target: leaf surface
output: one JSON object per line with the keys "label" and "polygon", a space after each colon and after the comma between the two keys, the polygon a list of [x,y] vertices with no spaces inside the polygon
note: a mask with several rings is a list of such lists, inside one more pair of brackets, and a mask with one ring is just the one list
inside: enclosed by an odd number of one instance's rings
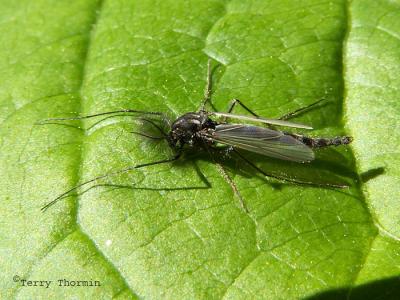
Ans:
{"label": "leaf surface", "polygon": [[[399,218],[398,117],[400,32],[399,3],[395,1],[301,1],[126,1],[21,1],[0,1],[0,122],[0,190],[2,217],[0,223],[1,294],[5,299],[58,298],[163,298],[186,299],[301,298],[332,294],[355,298],[371,288],[371,283],[399,276]],[[129,166],[171,157],[173,152],[164,141],[154,142],[130,133],[141,126],[132,118],[110,118],[100,124],[91,119],[60,124],[34,125],[39,120],[54,117],[68,117],[128,108],[165,112],[173,118],[190,111],[196,111],[203,97],[208,56],[213,59],[214,74],[212,103],[217,111],[226,111],[230,99],[238,98],[257,113],[268,118],[275,118],[325,97],[328,101],[293,120],[317,128],[309,134],[316,136],[352,135],[355,140],[352,146],[318,151],[316,161],[308,165],[264,159],[254,155],[247,156],[270,173],[322,182],[343,180],[351,185],[350,189],[338,190],[299,186],[263,178],[238,158],[224,159],[223,164],[236,185],[250,212],[244,212],[237,197],[213,160],[206,154],[188,154],[182,161],[140,169],[101,181],[99,186],[66,198],[44,213],[39,210],[46,203],[80,182]],[[69,288],[58,285],[60,279],[75,281],[99,281],[102,286]],[[34,281],[53,280],[51,287],[23,286],[21,279]],[[373,288],[391,298],[393,282]]]}

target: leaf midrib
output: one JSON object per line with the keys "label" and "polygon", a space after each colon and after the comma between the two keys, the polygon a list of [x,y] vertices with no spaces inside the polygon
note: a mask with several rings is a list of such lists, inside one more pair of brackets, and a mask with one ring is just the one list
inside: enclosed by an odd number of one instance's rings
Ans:
{"label": "leaf midrib", "polygon": [[[91,28],[87,35],[87,41],[81,72],[81,76],[80,85],[78,89],[78,110],[81,115],[83,111],[82,99],[84,98],[83,89],[87,76],[87,62],[91,49],[92,41],[96,33],[97,24],[99,23],[103,9],[104,0],[99,0],[96,9],[96,15],[91,25]],[[97,253],[98,257],[102,258],[106,263],[118,276],[123,285],[123,287],[116,293],[118,294],[127,289],[131,292],[132,295],[136,296],[118,269],[114,265],[100,250],[95,243],[83,229],[78,221],[79,201],[80,196],[78,193],[75,197],[75,205],[73,210],[74,220],[77,227],[76,231],[78,231],[90,242]],[[83,129],[80,137],[78,146],[81,151],[79,151],[79,156],[77,160],[77,165],[76,178],[74,185],[78,184],[82,177],[82,162],[84,161],[85,153],[85,146],[84,139],[86,135],[86,131],[82,120],[78,120],[79,127]]]}
{"label": "leaf midrib", "polygon": [[[31,278],[32,271],[39,261],[43,261],[48,255],[68,237],[77,232],[86,237],[87,241],[91,243],[96,252],[98,257],[103,259],[108,266],[117,274],[123,286],[114,296],[118,295],[126,290],[130,291],[132,295],[136,296],[129,286],[120,272],[104,255],[98,248],[95,243],[84,231],[80,225],[77,217],[79,206],[79,196],[74,196],[75,200],[75,205],[71,214],[73,214],[75,226],[67,228],[67,230],[63,236],[56,242],[52,243],[48,248],[46,252],[41,255],[36,262],[29,266],[28,271],[21,278]],[[90,30],[85,33],[81,32],[76,34],[67,36],[51,43],[51,44],[77,36],[82,36],[86,37],[86,43],[85,52],[82,60],[82,64],[79,88],[74,92],[56,94],[38,98],[33,100],[19,108],[12,113],[4,120],[0,124],[0,125],[13,116],[17,112],[29,105],[41,100],[63,95],[78,93],[78,111],[82,113],[82,92],[86,76],[86,67],[93,36],[95,35],[96,27],[99,21],[101,14],[104,0],[100,0],[97,5],[96,10],[96,15],[93,21],[90,25]],[[77,161],[76,176],[74,184],[78,183],[81,177],[82,168],[81,168],[84,155],[84,142],[85,132],[83,129],[75,143],[79,150],[80,149]],[[20,285],[12,293],[13,297],[17,298],[20,291],[21,291],[24,286]],[[30,55],[36,51],[36,49],[27,55]],[[39,47],[40,49],[49,45]],[[81,126],[83,122],[79,121]]]}

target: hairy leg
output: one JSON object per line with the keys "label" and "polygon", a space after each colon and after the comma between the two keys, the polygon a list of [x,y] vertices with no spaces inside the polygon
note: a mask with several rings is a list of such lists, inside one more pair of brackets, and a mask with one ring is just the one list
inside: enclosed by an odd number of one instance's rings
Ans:
{"label": "hairy leg", "polygon": [[53,200],[42,207],[41,209],[43,212],[45,211],[50,207],[55,204],[62,199],[71,195],[71,193],[77,190],[82,187],[99,180],[105,178],[119,174],[131,171],[132,170],[141,168],[153,165],[155,165],[172,162],[177,160],[181,157],[181,152],[178,152],[174,157],[167,159],[137,165],[128,167],[123,169],[99,176],[96,177],[77,185],[65,192],[61,194]]}
{"label": "hairy leg", "polygon": [[212,76],[211,63],[211,59],[208,59],[207,66],[207,81],[204,93],[204,98],[199,109],[199,111],[204,111],[205,109],[205,105],[209,102],[211,98],[212,88]]}
{"label": "hairy leg", "polygon": [[281,120],[287,120],[291,118],[295,117],[307,110],[316,105],[327,100],[324,98],[321,99],[311,104],[300,108],[292,112],[290,112],[284,115],[279,118]]}
{"label": "hairy leg", "polygon": [[253,168],[264,176],[277,179],[281,181],[288,182],[301,185],[307,185],[319,187],[332,188],[348,188],[348,186],[346,185],[333,184],[325,183],[327,184],[321,183],[314,183],[316,182],[298,180],[282,176],[275,175],[267,172],[263,170],[257,166],[252,162],[242,155],[238,150],[234,149],[234,153],[236,153],[239,158],[240,158]]}

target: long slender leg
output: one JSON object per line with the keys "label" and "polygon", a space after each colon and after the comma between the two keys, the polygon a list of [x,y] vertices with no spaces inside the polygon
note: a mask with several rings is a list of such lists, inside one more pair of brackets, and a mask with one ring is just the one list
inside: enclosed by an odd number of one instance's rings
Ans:
{"label": "long slender leg", "polygon": [[329,184],[329,183],[322,184],[309,181],[305,181],[293,179],[268,173],[257,166],[249,160],[243,156],[240,152],[235,149],[233,151],[243,160],[249,165],[264,176],[274,178],[283,181],[297,184],[302,185],[307,185],[320,187],[331,188],[348,188],[348,186],[346,185]]}
{"label": "long slender leg", "polygon": [[207,66],[207,82],[206,87],[204,93],[204,98],[201,105],[199,109],[199,111],[204,111],[205,109],[205,105],[210,101],[212,89],[212,78],[211,63],[211,59],[208,59]]}
{"label": "long slender leg", "polygon": [[215,163],[220,172],[223,177],[231,187],[234,193],[239,199],[240,204],[243,210],[247,213],[249,213],[249,211],[242,196],[241,195],[234,181],[233,180],[229,175],[223,166],[219,163]]}
{"label": "long slender leg", "polygon": [[134,131],[129,132],[135,134],[136,134],[144,137],[156,140],[160,140],[165,139],[165,137],[161,137],[149,135],[147,134]]}
{"label": "long slender leg", "polygon": [[[126,117],[130,115],[122,114],[116,114],[114,115],[108,116],[101,119],[97,121],[88,127],[87,130],[89,130],[96,126],[102,122],[108,119],[116,117]],[[145,121],[152,124],[155,127],[164,135],[166,135],[166,134],[161,127],[151,120],[150,119],[142,118],[137,118],[137,120],[140,120]],[[164,118],[164,119],[161,120],[167,123],[165,124],[164,122],[164,125],[168,125],[169,128],[170,126],[169,120]],[[54,124],[52,123],[44,123],[47,124]],[[58,123],[53,123],[56,124]]]}
{"label": "long slender leg", "polygon": [[292,112],[290,112],[284,115],[279,118],[281,120],[287,120],[296,116],[302,113],[307,110],[323,101],[327,101],[325,100],[327,99],[323,98],[311,104],[300,108]]}
{"label": "long slender leg", "polygon": [[[238,99],[235,98],[231,100],[230,103],[227,113],[231,113],[237,104],[238,104],[248,112],[254,116],[258,118],[260,117],[245,105]],[[227,117],[223,117],[221,120],[224,122],[226,122]]]}
{"label": "long slender leg", "polygon": [[[229,175],[225,169],[222,164],[218,163],[211,152],[211,150],[217,151],[213,148],[209,148],[205,143],[204,146],[206,149],[211,159],[217,167],[222,176],[225,180],[231,187],[234,193],[239,199],[242,209],[247,213],[249,213],[249,211],[242,196],[241,195],[235,183],[231,177]],[[227,151],[225,148],[223,151],[226,156]]]}
{"label": "long slender leg", "polygon": [[167,135],[164,131],[159,125],[152,121],[153,120],[143,118],[139,118],[139,120],[141,120],[147,122],[152,125],[157,129],[158,129],[161,134],[165,137],[167,137]]}
{"label": "long slender leg", "polygon": [[[133,189],[142,190],[149,190],[158,191],[156,190],[165,191],[170,191],[189,190],[196,189],[201,190],[205,189],[209,189],[213,186],[211,184],[195,162],[193,164],[196,173],[204,184],[204,186],[185,187],[163,188],[154,188],[140,187],[136,187]],[[73,194],[76,195],[81,195],[94,188],[99,187],[104,187],[125,188],[132,188],[132,186],[128,186],[111,184],[95,184],[84,190],[78,194]]]}
{"label": "long slender leg", "polygon": [[155,115],[161,116],[166,119],[168,119],[167,118],[164,113],[160,112],[156,112],[146,111],[127,109],[122,109],[124,110],[120,110],[105,112],[94,114],[75,117],[67,118],[51,118],[40,121],[35,124],[38,125],[44,125],[48,123],[46,122],[59,121],[78,120],[92,118],[100,116],[118,114],[125,113],[132,114]]}
{"label": "long slender leg", "polygon": [[149,138],[158,140],[165,139],[167,138],[167,134],[164,131],[159,125],[152,121],[153,120],[143,118],[139,118],[139,120],[141,120],[147,122],[155,127],[162,135],[161,137],[157,136],[154,136],[147,134],[134,131],[130,132],[132,133],[143,136]]}
{"label": "long slender leg", "polygon": [[[70,120],[77,120],[88,117],[97,117],[97,116],[105,114],[106,113],[100,113],[102,114],[90,115],[79,118],[65,118],[47,119],[40,122],[47,122],[45,123],[37,123],[37,125],[52,124],[57,124],[59,123],[54,123],[50,121]],[[158,131],[164,136],[156,139],[161,139],[166,137],[167,135],[163,129],[157,124],[151,120],[150,119],[142,118],[138,118],[138,120],[141,120],[149,123],[159,130]],[[93,124],[86,129],[89,130],[100,123],[110,118],[122,116],[128,116],[124,114],[118,114],[115,112],[107,112],[110,113],[116,113],[116,114],[103,118]],[[132,133],[136,133],[143,136],[150,137],[150,136],[136,132],[132,132]]]}
{"label": "long slender leg", "polygon": [[128,167],[120,170],[103,175],[94,178],[90,180],[84,182],[76,186],[61,194],[53,200],[42,207],[41,209],[43,212],[56,203],[60,200],[68,196],[73,192],[80,188],[81,187],[85,186],[90,183],[95,182],[101,179],[127,172],[132,170],[154,165],[172,162],[178,160],[181,155],[181,151],[179,151],[174,157],[167,159],[152,162]]}
{"label": "long slender leg", "polygon": [[[113,115],[110,115],[106,117],[102,118],[101,119],[96,121],[89,126],[88,126],[86,130],[90,130],[99,124],[109,119],[117,117],[127,117],[127,115],[125,114],[117,114]],[[47,122],[46,124],[48,124]]]}
{"label": "long slender leg", "polygon": [[238,104],[247,111],[251,114],[256,117],[259,117],[259,115],[258,115],[241,102],[240,100],[235,98],[230,101],[230,105],[228,111],[228,113],[231,113],[236,105],[237,104]]}

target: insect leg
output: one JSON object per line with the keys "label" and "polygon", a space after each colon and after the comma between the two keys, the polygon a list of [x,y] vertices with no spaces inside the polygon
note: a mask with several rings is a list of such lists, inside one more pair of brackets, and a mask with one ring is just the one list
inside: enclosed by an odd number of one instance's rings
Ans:
{"label": "insect leg", "polygon": [[269,173],[268,173],[257,166],[252,162],[243,156],[240,152],[235,149],[233,151],[243,160],[249,165],[264,176],[274,178],[281,181],[288,182],[301,185],[307,185],[320,187],[331,188],[348,188],[348,186],[346,185],[333,184],[325,183],[314,183],[316,182],[298,180],[282,176],[276,175]]}
{"label": "insect leg", "polygon": [[147,134],[134,131],[129,132],[135,134],[136,134],[144,137],[156,140],[160,140],[165,139],[165,137],[161,137],[149,135]]}
{"label": "insect leg", "polygon": [[[228,109],[227,113],[231,113],[236,105],[237,104],[238,104],[248,112],[252,115],[256,117],[256,118],[260,118],[258,117],[260,116],[255,113],[245,105],[238,99],[235,98],[230,101],[229,109]],[[226,122],[227,117],[223,117],[222,120],[224,122]]]}
{"label": "insect leg", "polygon": [[[106,117],[102,118],[99,120],[95,122],[89,126],[88,126],[86,130],[90,130],[99,124],[109,119],[116,117],[125,117],[128,115],[124,114],[117,114],[113,115],[110,115]],[[58,123],[53,123],[56,124]],[[47,122],[46,124],[48,124]]]}
{"label": "insect leg", "polygon": [[240,100],[235,98],[231,100],[229,108],[227,113],[231,113],[236,105],[237,104],[238,104],[247,111],[254,116],[258,118],[259,116],[250,109],[245,105]]}
{"label": "insect leg", "polygon": [[168,136],[167,135],[161,127],[153,121],[149,119],[141,118],[138,119],[146,122],[147,122],[155,127],[164,137],[164,138]]}
{"label": "insect leg", "polygon": [[77,120],[93,118],[95,117],[107,115],[114,115],[123,113],[132,114],[154,115],[156,115],[161,116],[167,120],[167,118],[165,114],[161,112],[156,112],[146,111],[127,109],[122,109],[124,110],[120,110],[105,112],[95,114],[80,116],[68,118],[51,118],[40,121],[35,124],[39,125],[43,125],[53,121],[62,121]]}
{"label": "insect leg", "polygon": [[246,205],[245,206],[245,202],[240,193],[234,181],[233,180],[229,175],[223,166],[219,163],[215,163],[219,171],[225,180],[231,187],[235,195],[239,198],[240,204],[243,210],[247,213],[249,213],[249,211]]}
{"label": "insect leg", "polygon": [[161,127],[157,124],[151,120],[149,119],[142,118],[138,119],[147,122],[152,125],[157,129],[159,130],[159,131],[162,135],[161,137],[157,136],[154,136],[147,134],[134,131],[130,132],[141,136],[143,136],[152,139],[160,140],[162,139],[166,139],[167,137],[167,135]]}
{"label": "insect leg", "polygon": [[68,196],[73,192],[84,186],[85,186],[90,183],[95,182],[101,179],[127,172],[132,170],[154,165],[172,162],[178,160],[180,157],[182,152],[180,150],[174,157],[167,159],[137,165],[128,167],[120,170],[103,175],[94,178],[77,185],[65,192],[61,194],[53,200],[45,205],[41,208],[42,212],[46,211],[47,209],[56,203],[60,200]]}
{"label": "insect leg", "polygon": [[207,66],[207,82],[204,94],[204,98],[200,107],[199,111],[203,111],[205,110],[205,106],[208,101],[210,101],[212,89],[212,78],[211,63],[211,59],[208,59]]}
{"label": "insect leg", "polygon": [[[229,175],[223,166],[223,165],[217,162],[211,152],[211,150],[218,151],[214,148],[212,148],[204,144],[204,146],[213,162],[215,163],[218,169],[222,176],[225,180],[231,187],[235,195],[239,198],[240,204],[243,210],[247,213],[249,213],[249,211],[246,205],[244,200],[241,195],[235,183],[231,177]],[[231,152],[233,148],[229,147],[229,150],[225,149],[224,148],[223,153],[225,156],[228,152],[227,151]]]}
{"label": "insect leg", "polygon": [[290,112],[284,115],[279,118],[281,120],[287,120],[296,116],[302,113],[312,107],[322,102],[327,100],[324,98],[321,99],[311,104],[300,108],[292,112]]}

